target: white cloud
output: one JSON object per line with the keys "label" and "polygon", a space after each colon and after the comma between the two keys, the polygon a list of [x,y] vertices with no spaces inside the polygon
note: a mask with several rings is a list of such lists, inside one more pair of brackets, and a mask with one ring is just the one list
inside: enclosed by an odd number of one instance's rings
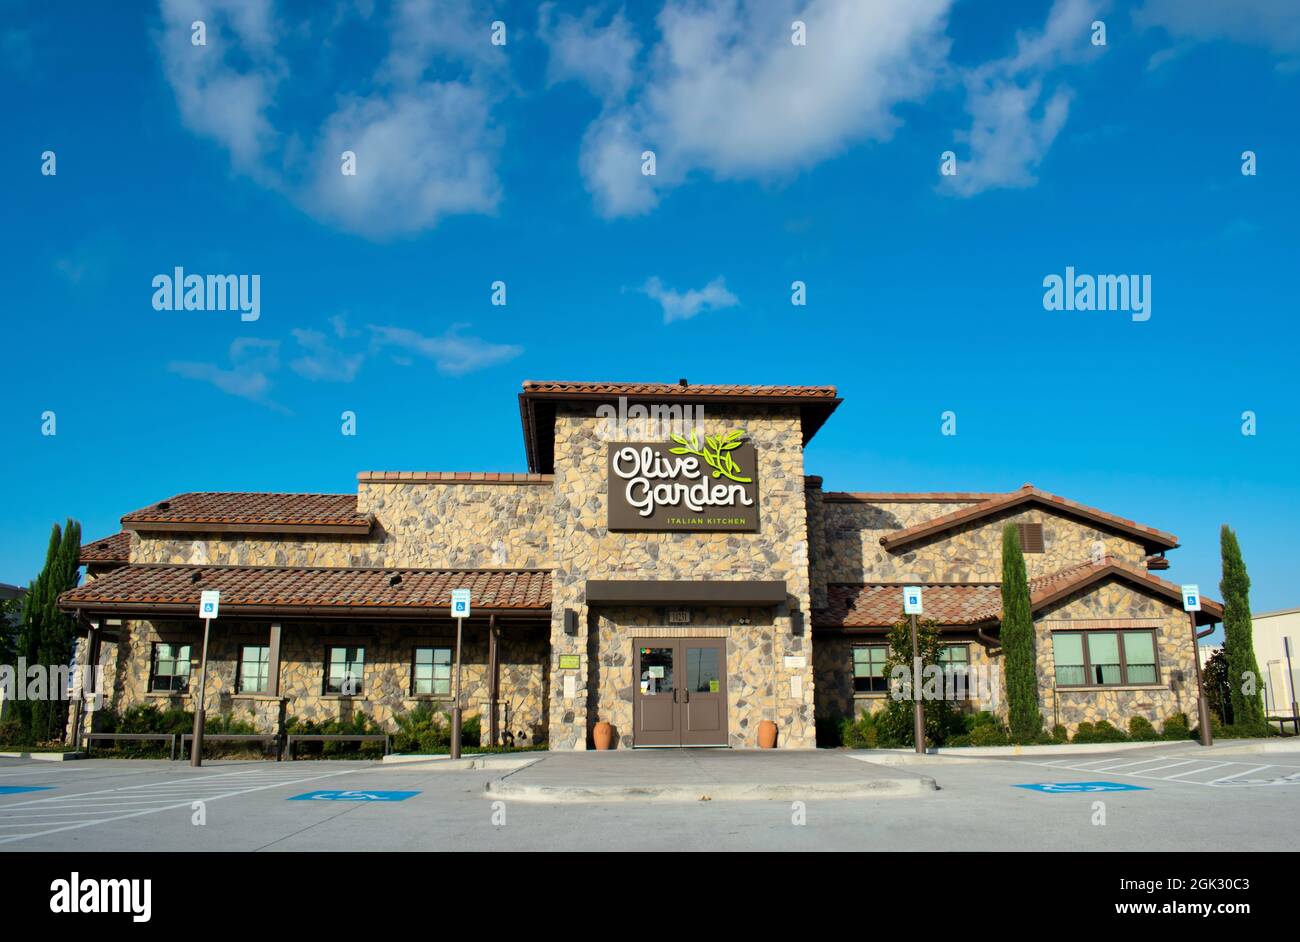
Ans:
{"label": "white cloud", "polygon": [[[290,368],[303,378],[314,381],[349,383],[356,377],[365,359],[364,353],[347,353],[340,349],[322,332],[310,329],[295,328],[291,332],[303,354],[290,362]],[[331,321],[337,339],[345,339],[350,336],[343,318],[335,317]]]}
{"label": "white cloud", "polygon": [[[661,194],[700,170],[718,179],[766,179],[791,173],[838,154],[854,142],[887,139],[899,123],[892,110],[901,103],[920,99],[932,86],[946,56],[949,43],[943,34],[951,0],[913,0],[905,4],[858,0],[669,0],[657,18],[660,37],[625,102],[609,103],[584,136],[580,168],[600,212],[607,217],[648,212]],[[558,74],[577,74],[565,56],[579,41],[613,51],[625,46],[609,33],[624,30],[617,19],[601,29],[584,19],[565,43],[552,40],[552,56],[559,56]],[[617,56],[611,54],[605,66],[588,78],[598,94],[607,95],[620,75]],[[657,176],[642,177],[640,155],[645,148],[657,152]],[[791,23],[797,18],[807,25],[807,46],[791,43]]]}
{"label": "white cloud", "polygon": [[[278,110],[295,57],[313,55],[315,34],[336,25],[327,15],[324,23],[296,18],[291,29],[280,23],[272,0],[161,0],[163,25],[157,44],[185,126],[225,147],[235,169],[280,192],[313,217],[375,240],[411,235],[434,226],[446,215],[493,212],[501,198],[496,166],[502,139],[490,122],[508,60],[501,49],[490,45],[489,25],[468,0],[396,0],[384,21],[390,46],[356,94],[346,94],[330,82],[316,91],[335,107],[316,127],[293,127]],[[202,19],[207,27],[207,46],[191,45],[191,22]],[[344,150],[356,153],[357,174],[346,177],[339,171]],[[295,96],[312,94],[296,75]]]}
{"label": "white cloud", "polygon": [[1205,42],[1222,39],[1249,45],[1261,46],[1279,55],[1294,55],[1300,52],[1300,5],[1292,0],[1146,0],[1143,6],[1133,13],[1133,22],[1140,29],[1161,28],[1176,40]]}
{"label": "white cloud", "polygon": [[564,14],[553,17],[555,3],[543,3],[539,9],[538,35],[548,46],[548,82],[552,84],[573,79],[580,80],[604,100],[621,99],[632,85],[634,64],[641,47],[630,23],[620,11],[615,13],[605,26],[598,27],[595,8],[589,9],[580,17]]}
{"label": "white cloud", "polygon": [[[442,336],[425,336],[411,329],[394,326],[368,325],[372,335],[372,345],[376,349],[396,348],[432,361],[439,372],[450,375],[461,375],[507,361],[522,354],[523,348],[516,345],[490,343],[478,337],[464,336],[460,332],[466,325],[452,325]],[[411,359],[398,354],[393,356],[394,361],[402,365],[409,365]]]}
{"label": "white cloud", "polygon": [[1028,187],[1037,182],[1035,172],[1067,120],[1072,94],[1068,87],[1058,85],[1049,92],[1044,91],[1053,73],[1062,66],[1079,63],[1099,55],[1104,48],[1091,46],[1091,24],[1107,7],[1105,0],[1055,0],[1041,31],[1018,33],[1015,53],[967,71],[964,76],[971,127],[957,134],[958,141],[967,145],[967,154],[958,162],[958,174],[942,178],[941,190],[961,196],[971,196],[990,189]]}
{"label": "white cloud", "polygon": [[212,385],[224,393],[249,400],[282,412],[289,411],[268,398],[272,384],[269,375],[279,368],[279,342],[250,338],[238,338],[229,347],[230,368],[225,368],[209,363],[190,361],[174,361],[168,364],[168,370],[182,377]]}
{"label": "white cloud", "polygon": [[701,289],[691,289],[681,292],[665,288],[659,277],[648,278],[641,291],[661,305],[665,323],[692,318],[701,313],[733,307],[739,305],[739,299],[725,287],[725,279],[721,275],[708,283]]}

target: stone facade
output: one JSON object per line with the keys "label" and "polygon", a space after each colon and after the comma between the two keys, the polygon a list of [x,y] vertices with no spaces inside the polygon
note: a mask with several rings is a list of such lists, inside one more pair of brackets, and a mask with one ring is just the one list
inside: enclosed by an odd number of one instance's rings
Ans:
{"label": "stone facade", "polygon": [[[282,629],[279,695],[238,693],[236,688],[239,653],[242,645],[267,645],[270,633],[269,622],[217,621],[210,635],[205,707],[208,713],[252,722],[260,732],[276,732],[283,716],[306,721],[350,720],[362,712],[389,731],[395,729],[394,718],[426,700],[439,709],[451,710],[451,696],[415,696],[412,692],[412,666],[415,647],[455,647],[454,631],[403,624],[374,625],[365,623],[285,624]],[[193,709],[202,627],[188,621],[131,621],[120,630],[118,639],[101,644],[100,661],[104,668],[106,706],[117,711],[137,703],[152,703],[161,708]],[[529,628],[513,626],[502,629],[498,646],[499,714],[504,742],[529,746],[546,740],[547,637],[543,625]],[[462,638],[462,693],[465,716],[481,715],[486,736],[489,704],[487,628],[471,623]],[[195,666],[190,693],[175,694],[150,691],[153,645],[160,642],[191,644]],[[365,662],[360,693],[354,696],[328,695],[324,692],[326,649],[332,645],[364,646]]]}
{"label": "stone facade", "polygon": [[1102,553],[1141,566],[1147,555],[1141,544],[1120,535],[1035,507],[1014,509],[964,525],[892,551],[881,546],[878,539],[893,532],[972,505],[954,502],[876,502],[827,500],[824,505],[827,557],[823,570],[829,583],[928,583],[1001,582],[1001,533],[1007,523],[1042,523],[1045,552],[1025,555],[1028,577],[1032,579],[1090,559],[1096,544],[1101,544]]}
{"label": "stone facade", "polygon": [[[781,747],[812,747],[816,716],[848,716],[880,707],[882,699],[853,692],[852,644],[879,638],[879,632],[813,631],[813,614],[826,608],[830,583],[997,583],[1001,576],[1001,531],[1006,522],[1043,524],[1044,552],[1025,555],[1030,579],[1086,561],[1099,552],[1141,567],[1148,549],[1134,539],[1034,503],[951,528],[891,552],[880,545],[881,537],[979,502],[979,495],[859,496],[823,492],[820,479],[805,476],[801,406],[728,402],[709,408],[708,432],[744,428],[757,453],[758,532],[610,532],[607,456],[610,441],[664,441],[644,429],[615,432],[597,414],[597,401],[557,401],[554,405],[553,474],[453,475],[367,472],[358,476],[357,512],[374,516],[370,534],[355,536],[131,532],[129,562],[154,564],[455,569],[545,569],[551,571],[551,612],[501,627],[498,707],[504,739],[519,745],[546,742],[554,749],[588,749],[596,721],[612,723],[618,747],[634,746],[634,637],[724,637],[729,741],[732,747],[754,747],[761,720],[775,721]],[[1069,727],[1104,717],[1121,726],[1134,714],[1158,723],[1176,712],[1194,713],[1193,647],[1185,618],[1175,606],[1129,585],[1113,582],[1094,586],[1038,614],[1037,649],[1043,719]],[[361,710],[384,726],[419,701],[410,695],[411,651],[418,644],[450,644],[451,621],[440,611],[422,625],[415,622],[283,620],[279,697],[237,695],[233,690],[239,643],[266,643],[270,622],[221,618],[213,632],[206,707],[214,714],[246,714],[261,729],[275,729],[284,714],[307,720],[345,719]],[[1158,684],[1129,688],[1053,690],[1052,632],[1107,626],[1150,626],[1158,631],[1160,675]],[[591,580],[783,580],[787,598],[768,608],[691,605],[689,624],[669,624],[662,606],[589,606],[585,589]],[[149,687],[152,643],[175,639],[200,644],[198,621],[128,621],[101,647],[109,705],[117,709],[141,702],[188,705],[191,698],[152,694]],[[365,688],[356,698],[331,697],[322,693],[326,646],[334,642],[366,647]],[[481,621],[466,626],[463,680],[466,715],[487,711],[487,631]],[[1001,668],[1001,660],[971,628],[950,626],[954,643],[968,643],[972,666]],[[1005,694],[995,702],[965,705],[1006,714]],[[560,667],[561,659],[576,655],[578,668]],[[565,630],[568,612],[576,618],[576,634]]]}
{"label": "stone facade", "polygon": [[[777,723],[779,742],[790,747],[812,747],[815,742],[813,674],[807,636],[792,635],[790,611],[810,612],[807,525],[800,416],[796,407],[713,408],[709,414],[710,429],[744,428],[757,449],[759,481],[759,531],[755,533],[611,533],[607,526],[607,446],[611,438],[593,406],[560,405],[555,420],[555,500],[551,527],[553,551],[552,680],[550,687],[550,745],[557,749],[586,749],[596,714],[615,716],[619,742],[630,744],[630,702],[622,703],[617,682],[607,687],[598,682],[592,698],[592,650],[598,660],[629,658],[635,627],[657,617],[653,612],[592,612],[586,604],[585,589],[587,579],[722,580],[785,580],[788,600],[764,617],[772,624],[728,625],[728,688],[746,692],[728,699],[730,733],[734,745],[757,745],[753,729],[759,719],[770,719]],[[755,705],[750,687],[764,673],[752,663],[751,652],[765,646],[774,698],[764,690],[761,705]],[[582,654],[573,697],[567,699],[558,660],[561,654]],[[577,611],[578,635],[564,634],[564,610]],[[805,655],[803,667],[786,669],[784,657]],[[725,616],[712,611],[703,617],[720,624]],[[593,647],[589,636],[593,629],[601,632]]]}

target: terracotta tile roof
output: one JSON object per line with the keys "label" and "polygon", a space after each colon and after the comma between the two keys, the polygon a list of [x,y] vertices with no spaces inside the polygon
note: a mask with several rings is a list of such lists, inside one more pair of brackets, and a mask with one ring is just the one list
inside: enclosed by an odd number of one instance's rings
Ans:
{"label": "terracotta tile roof", "polygon": [[555,476],[548,474],[489,472],[408,472],[362,471],[357,474],[358,481],[364,483],[421,483],[498,484],[552,484]]}
{"label": "terracotta tile roof", "polygon": [[828,501],[853,502],[883,502],[954,503],[963,502],[970,503],[987,501],[1004,495],[997,492],[827,492],[823,498]]}
{"label": "terracotta tile roof", "polygon": [[841,402],[835,386],[749,385],[614,382],[563,382],[524,381],[519,398],[520,414],[529,471],[546,474],[554,472],[554,432],[557,404],[565,402],[608,403],[622,397],[641,403],[723,403],[794,406],[799,409],[802,442],[806,445]]}
{"label": "terracotta tile roof", "polygon": [[[126,566],[62,594],[58,603],[65,610],[85,609],[167,613],[196,613],[202,589],[221,590],[221,614],[305,614],[446,615],[452,588],[470,588],[474,611],[508,610],[549,612],[551,601],[551,578],[548,570],[447,570],[299,567],[183,566],[139,564]],[[399,575],[401,580],[394,586],[390,581]]]}
{"label": "terracotta tile roof", "polygon": [[836,399],[837,391],[835,386],[746,385],[657,383],[580,382],[524,381],[523,388],[525,395],[590,396],[617,396],[663,398],[746,398]]}
{"label": "terracotta tile roof", "polygon": [[[1141,567],[1108,556],[1097,562],[1084,562],[1029,580],[1032,610],[1036,612],[1094,583],[1115,577],[1163,596],[1181,606],[1181,587],[1152,575]],[[830,584],[828,588],[828,606],[814,614],[814,626],[828,628],[864,628],[893,626],[902,615],[901,584]],[[944,626],[992,625],[1001,618],[1001,586],[994,583],[942,584],[908,583],[924,586],[925,616]],[[1223,615],[1222,604],[1203,597],[1200,623],[1219,621]]]}
{"label": "terracotta tile roof", "polygon": [[128,532],[123,531],[116,534],[80,546],[79,560],[80,564],[126,563],[129,559],[130,536]]}
{"label": "terracotta tile roof", "polygon": [[[814,626],[843,628],[890,627],[902,618],[902,584],[830,584],[828,588],[828,607],[814,616]],[[933,618],[943,626],[974,625],[996,620],[1000,607],[1000,587],[995,584],[949,584],[945,585],[925,585],[924,590],[925,617]]]}
{"label": "terracotta tile roof", "polygon": [[125,529],[146,530],[178,530],[231,531],[245,530],[294,532],[300,530],[335,532],[368,532],[373,522],[371,516],[357,513],[357,498],[355,494],[304,494],[252,492],[198,492],[181,494],[121,517]]}
{"label": "terracotta tile roof", "polygon": [[1177,536],[1047,492],[1027,484],[1015,491],[998,495],[981,503],[954,511],[897,531],[880,538],[880,544],[888,549],[895,549],[924,538],[1003,511],[1027,504],[1039,504],[1072,516],[1084,518],[1105,528],[1121,532],[1140,540],[1147,550],[1175,548],[1178,544]]}

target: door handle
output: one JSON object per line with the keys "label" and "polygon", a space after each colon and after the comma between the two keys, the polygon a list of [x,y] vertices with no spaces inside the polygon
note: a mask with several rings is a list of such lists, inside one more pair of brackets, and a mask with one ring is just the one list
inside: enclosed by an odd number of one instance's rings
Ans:
{"label": "door handle", "polygon": [[689,703],[690,698],[689,694],[690,694],[689,688],[683,688],[683,703]]}

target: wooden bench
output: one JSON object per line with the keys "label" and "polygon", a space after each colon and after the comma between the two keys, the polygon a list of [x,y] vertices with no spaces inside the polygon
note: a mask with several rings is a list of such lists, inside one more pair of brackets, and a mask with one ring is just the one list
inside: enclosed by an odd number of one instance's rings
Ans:
{"label": "wooden bench", "polygon": [[140,741],[155,740],[164,742],[168,744],[170,757],[175,760],[177,735],[172,733],[115,733],[89,732],[84,734],[86,741],[86,755],[90,755],[92,741],[97,740],[120,741]]}
{"label": "wooden bench", "polygon": [[[204,733],[203,738],[204,742],[259,742],[274,745],[277,761],[281,760],[281,749],[279,737],[275,734],[210,734]],[[180,750],[182,758],[187,754],[186,745],[193,740],[193,733],[185,733],[180,736]]]}
{"label": "wooden bench", "polygon": [[366,742],[384,742],[384,755],[391,754],[390,737],[385,734],[327,734],[319,735],[291,734],[287,736],[286,751],[290,760],[294,760],[294,748],[297,743],[304,742],[341,742],[345,741]]}

